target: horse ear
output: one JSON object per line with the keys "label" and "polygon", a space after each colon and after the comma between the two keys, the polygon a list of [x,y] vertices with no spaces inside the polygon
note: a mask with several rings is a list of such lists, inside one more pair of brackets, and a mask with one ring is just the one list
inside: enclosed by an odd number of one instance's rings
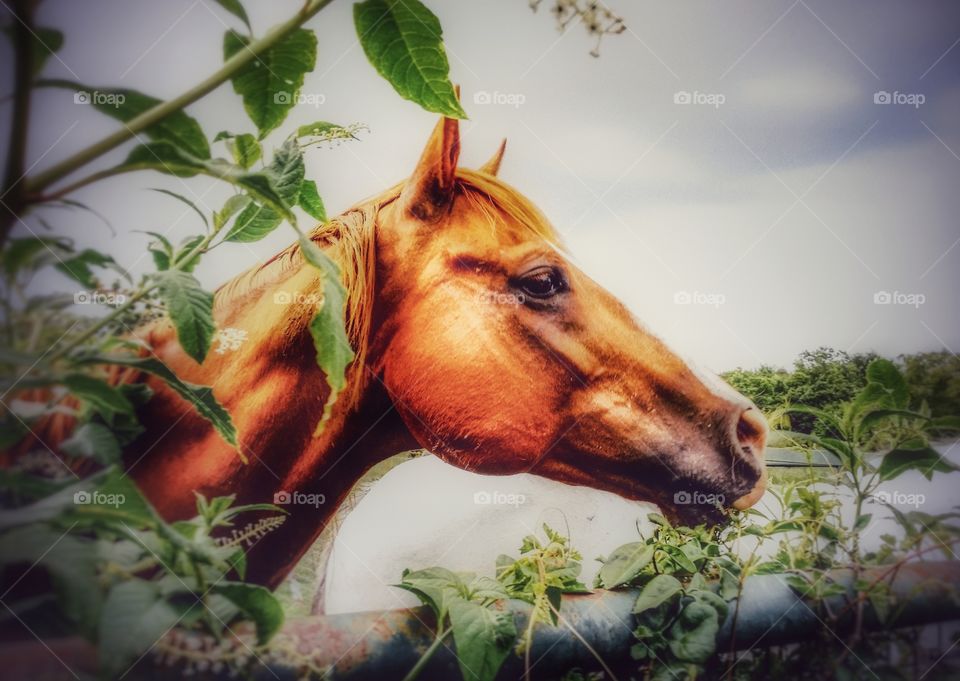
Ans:
{"label": "horse ear", "polygon": [[485,173],[496,176],[499,170],[502,161],[506,146],[507,140],[503,139],[498,149],[495,153],[484,165],[480,167],[479,171]]}
{"label": "horse ear", "polygon": [[460,151],[459,124],[458,119],[442,118],[437,124],[415,169],[403,189],[399,197],[400,205],[405,212],[422,221],[434,221],[443,214],[452,201],[456,169]]}

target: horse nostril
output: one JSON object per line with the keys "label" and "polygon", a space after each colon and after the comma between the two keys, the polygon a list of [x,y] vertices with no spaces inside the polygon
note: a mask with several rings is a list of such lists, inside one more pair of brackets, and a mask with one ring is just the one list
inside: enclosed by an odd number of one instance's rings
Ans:
{"label": "horse nostril", "polygon": [[763,457],[768,428],[765,418],[757,408],[750,406],[743,410],[740,415],[736,427],[736,435],[739,446],[746,457],[752,457],[758,461],[762,461]]}

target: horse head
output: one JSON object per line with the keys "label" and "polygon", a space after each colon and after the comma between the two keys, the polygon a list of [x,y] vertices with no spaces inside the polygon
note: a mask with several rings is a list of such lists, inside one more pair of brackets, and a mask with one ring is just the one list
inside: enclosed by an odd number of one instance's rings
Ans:
{"label": "horse head", "polygon": [[718,379],[693,369],[639,323],[617,299],[582,272],[567,257],[555,231],[530,201],[496,177],[504,147],[478,172],[457,167],[460,146],[458,121],[443,118],[435,129],[416,168],[395,198],[379,208],[377,231],[377,323],[370,356],[378,375],[415,440],[438,456],[462,468],[488,474],[534,473],[568,483],[606,489],[627,498],[655,501],[669,515],[685,521],[713,518],[719,506],[747,507],[759,500],[765,485],[763,458],[767,428],[764,417],[751,402]]}

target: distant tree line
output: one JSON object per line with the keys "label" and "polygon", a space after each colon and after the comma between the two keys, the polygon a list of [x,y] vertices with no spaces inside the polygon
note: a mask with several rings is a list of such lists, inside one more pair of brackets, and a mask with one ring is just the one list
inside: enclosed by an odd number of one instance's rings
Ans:
{"label": "distant tree line", "polygon": [[[800,353],[790,370],[765,365],[755,370],[738,369],[722,374],[725,380],[756,403],[768,416],[781,414],[784,408],[791,405],[807,405],[839,413],[843,404],[851,399],[866,383],[865,375],[866,367],[877,355],[873,353],[851,353],[826,347]],[[947,351],[901,355],[895,360],[907,380],[914,408],[928,409],[932,416],[960,416],[960,357]],[[792,413],[789,417],[789,429],[809,433],[816,430],[815,418],[805,414]]]}

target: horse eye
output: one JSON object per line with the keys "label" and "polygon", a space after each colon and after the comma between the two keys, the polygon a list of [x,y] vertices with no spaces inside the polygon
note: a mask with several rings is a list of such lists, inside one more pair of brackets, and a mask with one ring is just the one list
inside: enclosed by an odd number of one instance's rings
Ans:
{"label": "horse eye", "polygon": [[517,280],[516,285],[523,293],[533,298],[544,299],[552,297],[566,290],[568,287],[561,271],[554,267],[544,266],[531,271],[523,275]]}

